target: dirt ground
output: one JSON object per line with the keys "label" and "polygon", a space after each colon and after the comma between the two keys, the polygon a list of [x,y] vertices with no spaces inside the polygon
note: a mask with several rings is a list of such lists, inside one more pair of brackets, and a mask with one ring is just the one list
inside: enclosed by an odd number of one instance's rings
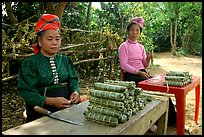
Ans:
{"label": "dirt ground", "polygon": [[[195,106],[195,90],[190,91],[187,95],[186,98],[186,109],[185,126],[186,132],[191,135],[202,135],[202,57],[192,56],[185,57],[181,56],[173,56],[169,53],[158,53],[160,54],[155,53],[154,65],[155,64],[156,66],[156,64],[160,65],[160,71],[156,70],[153,70],[152,74],[157,74],[164,71],[164,72],[167,71],[167,72],[171,70],[176,71],[187,71],[194,76],[196,76],[200,77],[201,81],[200,86],[200,96],[199,113],[199,117],[198,124],[197,126],[194,122]],[[150,71],[151,73],[151,68]],[[153,72],[156,71],[158,72]]]}
{"label": "dirt ground", "polygon": [[[166,53],[155,53],[154,65],[158,66],[160,67],[156,67],[150,68],[148,69],[151,75],[155,76],[159,74],[167,72],[171,70],[176,71],[189,71],[189,73],[195,76],[199,76],[201,79],[201,92],[200,99],[199,116],[198,125],[194,124],[195,104],[195,94],[194,90],[193,90],[187,94],[186,99],[186,118],[185,116],[186,133],[189,135],[202,135],[202,57],[192,56],[185,57],[181,56],[173,56],[169,53],[168,52]],[[6,83],[2,85],[2,131],[15,127],[24,123],[23,114],[24,109],[25,111],[23,100],[17,95],[16,84],[16,80],[13,80],[12,82]],[[85,79],[87,80],[82,80],[80,81],[81,93],[83,95],[89,94],[90,90],[93,86],[93,82],[95,82],[94,80],[90,79]],[[175,130],[169,131],[168,134],[174,134],[169,132],[175,132]]]}

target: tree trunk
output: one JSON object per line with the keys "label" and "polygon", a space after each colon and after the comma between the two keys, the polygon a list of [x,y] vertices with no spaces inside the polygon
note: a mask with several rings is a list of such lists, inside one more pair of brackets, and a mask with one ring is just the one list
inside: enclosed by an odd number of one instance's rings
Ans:
{"label": "tree trunk", "polygon": [[88,30],[90,30],[90,14],[91,6],[92,2],[89,2],[87,13],[86,23],[87,29]]}
{"label": "tree trunk", "polygon": [[172,29],[172,18],[170,18],[170,41],[172,49],[173,49],[173,42]]}
{"label": "tree trunk", "polygon": [[55,13],[54,12],[54,7],[52,2],[46,2],[47,4],[47,9],[48,11],[47,12],[51,14]]}
{"label": "tree trunk", "polygon": [[59,2],[59,3],[55,10],[54,14],[58,16],[61,22],[62,22],[62,17],[64,9],[68,2]]}
{"label": "tree trunk", "polygon": [[43,10],[41,11],[46,11],[44,4],[44,2],[39,2],[39,9]]}
{"label": "tree trunk", "polygon": [[[174,31],[174,37],[173,36],[172,23],[173,25],[172,21],[172,17],[170,20],[170,41],[172,49],[171,50],[173,55],[176,55],[176,37],[175,39],[176,35],[175,37],[176,33]],[[177,26],[175,23],[175,27]],[[176,32],[176,28],[175,29]],[[174,38],[174,40],[172,39]]]}
{"label": "tree trunk", "polygon": [[17,24],[18,23],[18,19],[14,16],[13,10],[11,6],[11,2],[5,2],[5,6],[7,14],[12,25],[13,24]]}
{"label": "tree trunk", "polygon": [[123,25],[124,27],[124,17],[125,16],[121,15],[121,29],[120,33],[122,37],[122,35],[124,30]]}
{"label": "tree trunk", "polygon": [[[11,6],[11,2],[5,2],[5,6],[7,14],[12,25],[13,24],[18,24],[18,20],[15,16],[13,12],[13,10]],[[17,35],[18,40],[21,41],[22,36],[22,32],[20,31]]]}
{"label": "tree trunk", "polygon": [[177,46],[176,43],[177,33],[178,19],[178,13],[176,13],[175,25],[174,36],[173,50],[173,55],[176,55],[176,50]]}

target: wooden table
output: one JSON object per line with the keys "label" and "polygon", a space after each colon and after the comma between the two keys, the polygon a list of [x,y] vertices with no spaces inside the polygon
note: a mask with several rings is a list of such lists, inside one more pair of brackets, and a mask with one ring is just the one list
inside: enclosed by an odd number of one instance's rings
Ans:
{"label": "wooden table", "polygon": [[145,106],[143,110],[137,112],[137,114],[132,116],[129,120],[115,127],[112,127],[100,124],[90,121],[86,120],[83,113],[87,108],[89,101],[85,101],[77,105],[71,107],[54,113],[56,115],[60,116],[64,118],[71,118],[80,122],[83,123],[83,126],[74,125],[53,119],[47,116],[41,118],[31,122],[12,128],[1,133],[8,135],[62,135],[107,135],[126,134],[130,135],[132,134],[137,135],[141,135],[145,134],[154,123],[158,120],[158,129],[157,134],[166,134],[167,130],[168,112],[169,98],[165,97],[159,98],[157,95],[157,98],[153,98],[152,102],[150,102]]}
{"label": "wooden table", "polygon": [[195,103],[195,116],[194,120],[197,124],[199,111],[200,92],[200,78],[198,77],[193,76],[192,78],[192,82],[184,86],[178,87],[180,86],[168,86],[164,85],[165,78],[166,74],[162,74],[157,76],[143,81],[138,83],[138,87],[143,88],[143,90],[146,90],[158,92],[163,92],[170,93],[175,95],[176,102],[177,118],[177,135],[184,135],[185,131],[185,116],[186,100],[186,96],[188,92],[195,88],[195,98],[196,96]]}

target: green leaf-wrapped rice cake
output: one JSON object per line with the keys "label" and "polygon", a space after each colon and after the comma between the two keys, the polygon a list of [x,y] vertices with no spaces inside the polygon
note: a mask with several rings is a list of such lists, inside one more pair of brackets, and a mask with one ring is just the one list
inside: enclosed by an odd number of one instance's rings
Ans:
{"label": "green leaf-wrapped rice cake", "polygon": [[120,111],[112,108],[106,107],[100,105],[94,104],[90,104],[87,109],[90,111],[92,111],[106,115],[112,116],[118,118],[118,119],[120,123],[125,123],[123,122],[127,121],[127,116],[123,114],[123,111]]}
{"label": "green leaf-wrapped rice cake", "polygon": [[116,81],[112,80],[107,80],[103,83],[114,85],[124,86],[128,88],[130,90],[131,89],[135,89],[136,86],[134,81],[120,81],[114,80]]}
{"label": "green leaf-wrapped rice cake", "polygon": [[187,77],[183,76],[166,76],[165,79],[166,80],[179,81],[186,81],[187,79]]}
{"label": "green leaf-wrapped rice cake", "polygon": [[91,111],[85,110],[84,113],[83,113],[87,120],[88,120],[99,123],[101,124],[110,126],[115,127],[118,125],[118,119],[115,117],[110,116],[98,113]]}
{"label": "green leaf-wrapped rice cake", "polygon": [[127,89],[125,86],[112,85],[103,83],[102,83],[94,83],[94,85],[95,89],[100,90],[112,91],[117,92],[123,93],[128,90]]}
{"label": "green leaf-wrapped rice cake", "polygon": [[142,110],[147,103],[147,97],[141,96],[142,91],[144,90],[141,88],[135,87],[135,82],[131,82],[117,81],[109,80],[104,83],[99,83],[101,82],[94,83],[94,89],[91,90],[90,95],[91,95],[89,101],[90,103],[87,108],[88,110],[84,111],[84,114],[87,119],[92,121],[106,125],[113,126],[117,126],[119,122],[120,123],[123,123],[130,119],[131,116],[136,114],[139,110]]}
{"label": "green leaf-wrapped rice cake", "polygon": [[110,99],[118,101],[123,101],[125,98],[125,94],[121,93],[107,91],[97,90],[92,89],[90,93],[90,95],[97,97],[103,98]]}
{"label": "green leaf-wrapped rice cake", "polygon": [[166,74],[164,83],[165,85],[174,86],[182,86],[186,85],[190,82],[192,82],[192,75],[188,73],[190,72],[188,72],[174,71],[170,71]]}
{"label": "green leaf-wrapped rice cake", "polygon": [[90,100],[88,100],[92,103],[102,105],[108,107],[114,108],[118,110],[124,110],[125,109],[124,104],[123,102],[115,101],[101,98],[90,96]]}
{"label": "green leaf-wrapped rice cake", "polygon": [[173,81],[167,80],[169,81],[165,81],[165,85],[169,84],[167,85],[172,86],[183,86],[187,84],[188,83],[190,82],[184,81]]}
{"label": "green leaf-wrapped rice cake", "polygon": [[168,76],[185,76],[189,75],[189,72],[177,71],[169,71],[169,72],[165,74]]}

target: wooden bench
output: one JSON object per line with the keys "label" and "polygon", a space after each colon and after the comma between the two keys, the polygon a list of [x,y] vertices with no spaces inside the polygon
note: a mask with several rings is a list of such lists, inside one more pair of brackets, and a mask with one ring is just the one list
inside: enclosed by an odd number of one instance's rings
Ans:
{"label": "wooden bench", "polygon": [[89,103],[89,101],[85,101],[69,108],[53,113],[64,118],[76,120],[84,124],[83,126],[75,125],[56,120],[46,116],[31,122],[18,126],[2,132],[4,136],[5,135],[115,135],[119,134],[124,135],[144,135],[149,129],[157,120],[157,134],[166,134],[167,130],[168,112],[169,98],[164,96],[153,96],[153,100],[147,103],[143,110],[137,112],[137,114],[132,116],[129,120],[115,127],[112,127],[100,124],[90,121],[86,120],[83,114],[84,110],[86,110]]}

